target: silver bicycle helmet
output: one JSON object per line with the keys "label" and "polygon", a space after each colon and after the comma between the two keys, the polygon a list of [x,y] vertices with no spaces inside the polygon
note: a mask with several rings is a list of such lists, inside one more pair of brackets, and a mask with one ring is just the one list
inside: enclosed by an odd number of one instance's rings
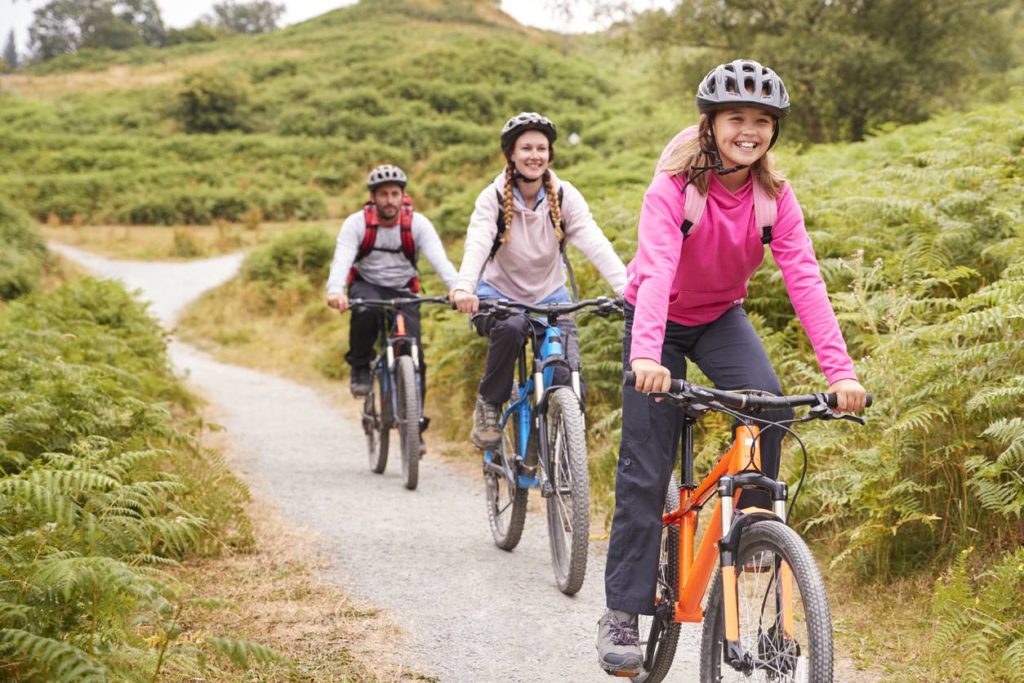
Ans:
{"label": "silver bicycle helmet", "polygon": [[790,100],[782,79],[771,69],[755,61],[742,59],[719,65],[711,70],[700,83],[696,96],[697,107],[701,113],[708,113],[732,106],[752,106],[761,108],[781,119],[788,114],[790,107]]}
{"label": "silver bicycle helmet", "polygon": [[388,164],[384,164],[373,169],[370,173],[367,179],[367,186],[371,192],[381,185],[390,184],[396,184],[404,189],[407,183],[407,176],[399,167]]}
{"label": "silver bicycle helmet", "polygon": [[501,146],[506,158],[510,155],[515,142],[522,133],[531,130],[537,130],[543,133],[548,139],[551,146],[557,138],[556,126],[550,119],[535,112],[523,112],[507,120],[501,131]]}

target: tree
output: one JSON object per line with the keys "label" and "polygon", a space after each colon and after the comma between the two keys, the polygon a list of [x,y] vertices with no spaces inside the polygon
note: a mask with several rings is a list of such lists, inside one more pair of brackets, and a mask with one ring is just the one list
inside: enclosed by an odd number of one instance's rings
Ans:
{"label": "tree", "polygon": [[2,57],[7,69],[16,69],[19,64],[14,30],[12,28],[9,33],[7,41],[3,50]]}
{"label": "tree", "polygon": [[1013,41],[999,13],[1010,5],[1010,0],[716,0],[686,0],[672,12],[673,28],[661,38],[704,48],[699,64],[692,60],[684,67],[684,82],[693,84],[716,63],[741,57],[754,58],[778,71],[787,84],[794,106],[786,125],[794,127],[806,139],[817,142],[842,139],[861,140],[871,128],[887,122],[919,122],[933,110],[953,101],[966,82],[986,69],[1002,70],[1009,66]]}
{"label": "tree", "polygon": [[257,0],[239,3],[234,0],[225,0],[213,5],[213,16],[208,20],[215,26],[232,32],[252,34],[266,33],[276,29],[278,20],[285,11],[285,6],[281,4],[276,4],[268,0]]}
{"label": "tree", "polygon": [[178,93],[177,117],[188,133],[216,133],[222,131],[244,128],[249,98],[249,87],[247,82],[217,70],[201,70],[186,74],[181,88]]}
{"label": "tree", "polygon": [[29,29],[31,51],[35,58],[43,60],[89,48],[126,49],[141,44],[161,46],[165,38],[165,29],[155,0],[54,0],[34,11],[35,18]]}

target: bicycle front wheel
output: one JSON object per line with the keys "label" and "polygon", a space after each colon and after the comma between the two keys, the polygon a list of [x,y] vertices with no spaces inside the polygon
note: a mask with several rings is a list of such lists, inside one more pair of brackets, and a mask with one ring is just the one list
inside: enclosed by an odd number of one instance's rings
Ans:
{"label": "bicycle front wheel", "polygon": [[589,533],[589,486],[588,463],[583,418],[578,399],[570,388],[556,389],[550,395],[547,416],[547,449],[550,466],[549,484],[550,492],[547,498],[547,523],[552,563],[558,587],[565,595],[573,595],[579,591],[584,581],[587,561]]}
{"label": "bicycle front wheel", "polygon": [[[653,616],[639,615],[638,628],[641,650],[644,654],[643,672],[630,679],[635,683],[658,683],[665,678],[673,662],[680,632],[680,623],[674,620],[674,604],[679,598],[679,581],[678,577],[680,537],[680,526],[674,524],[663,527],[656,591],[656,602]],[[665,512],[671,512],[677,509],[680,503],[678,484],[674,473],[670,479],[666,497]]]}
{"label": "bicycle front wheel", "polygon": [[723,590],[721,572],[716,577],[705,612],[701,652],[701,681],[774,681],[801,683],[831,683],[833,679],[833,646],[831,620],[823,583],[813,557],[806,545],[796,532],[779,521],[759,521],[744,529],[736,560],[737,598],[739,637],[744,656],[735,666],[726,661],[724,643]]}
{"label": "bicycle front wheel", "polygon": [[[519,440],[518,415],[513,413],[503,426],[501,442],[498,447],[488,450],[489,460],[485,459],[484,469],[485,489],[488,519],[495,543],[501,549],[510,551],[518,545],[524,528],[528,494],[528,489],[518,487],[515,477],[518,473],[517,457]],[[514,478],[511,482],[501,466],[506,461],[511,469]]]}
{"label": "bicycle front wheel", "polygon": [[398,425],[399,429],[402,471],[405,487],[410,490],[415,490],[418,484],[420,422],[421,414],[420,397],[417,385],[415,368],[411,356],[400,356],[397,360],[396,384],[399,414]]}
{"label": "bicycle front wheel", "polygon": [[378,381],[376,388],[371,380],[371,389],[365,398],[362,418],[364,432],[366,436],[369,467],[375,473],[381,474],[385,471],[387,462],[389,447],[389,438],[390,406],[386,391],[387,379],[385,373],[373,373]]}

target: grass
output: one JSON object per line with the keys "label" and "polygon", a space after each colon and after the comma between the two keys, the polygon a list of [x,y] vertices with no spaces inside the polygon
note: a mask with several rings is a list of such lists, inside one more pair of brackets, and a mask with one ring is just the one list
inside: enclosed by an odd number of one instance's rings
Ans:
{"label": "grass", "polygon": [[[280,233],[297,227],[302,224],[292,221],[259,223],[255,225],[228,223],[206,226],[53,225],[41,225],[40,229],[46,239],[87,250],[111,258],[139,260],[160,260],[175,261],[217,256],[253,248],[267,243]],[[307,224],[321,227],[332,235],[336,234],[337,226],[334,221],[315,221]]]}
{"label": "grass", "polygon": [[[212,634],[256,641],[284,656],[287,661],[262,665],[258,670],[239,673],[229,681],[370,681],[383,683],[436,680],[411,670],[394,656],[403,637],[381,612],[358,604],[336,584],[330,559],[318,553],[315,534],[285,523],[269,501],[256,500],[245,510],[252,521],[255,544],[251,551],[189,563],[179,574],[188,584],[202,587],[202,607],[186,614],[182,620],[183,639]],[[214,432],[210,445],[230,453],[231,445],[226,433]]]}

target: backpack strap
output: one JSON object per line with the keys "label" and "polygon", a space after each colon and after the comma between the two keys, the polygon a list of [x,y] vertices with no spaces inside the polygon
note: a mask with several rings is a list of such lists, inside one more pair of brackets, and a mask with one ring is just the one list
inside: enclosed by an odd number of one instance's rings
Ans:
{"label": "backpack strap", "polygon": [[758,182],[754,178],[753,189],[755,216],[756,224],[762,232],[761,239],[762,244],[766,245],[770,244],[773,238],[772,231],[777,218],[778,207],[776,199],[771,197]]}
{"label": "backpack strap", "polygon": [[[400,250],[409,261],[413,268],[417,270],[417,253],[412,231],[412,225],[414,213],[411,199],[408,194],[403,194],[399,223],[401,244]],[[376,206],[373,201],[367,201],[363,207],[365,229],[364,236],[355,256],[354,264],[358,262],[367,256],[374,250],[379,229],[379,221],[377,215]],[[407,285],[413,293],[417,293],[421,291],[420,280],[417,274],[412,277]],[[347,281],[349,285],[359,277],[358,268],[354,265],[350,269]]]}
{"label": "backpack strap", "polygon": [[684,219],[680,227],[684,241],[699,223],[704,213],[707,202],[707,195],[700,192],[698,188],[692,184],[686,184],[684,195]]}
{"label": "backpack strap", "polygon": [[421,291],[420,280],[418,275],[417,253],[412,231],[412,225],[414,214],[411,197],[404,193],[400,212],[400,227],[401,247],[402,251],[412,266],[417,272],[409,281],[408,286],[412,292],[417,293]]}

